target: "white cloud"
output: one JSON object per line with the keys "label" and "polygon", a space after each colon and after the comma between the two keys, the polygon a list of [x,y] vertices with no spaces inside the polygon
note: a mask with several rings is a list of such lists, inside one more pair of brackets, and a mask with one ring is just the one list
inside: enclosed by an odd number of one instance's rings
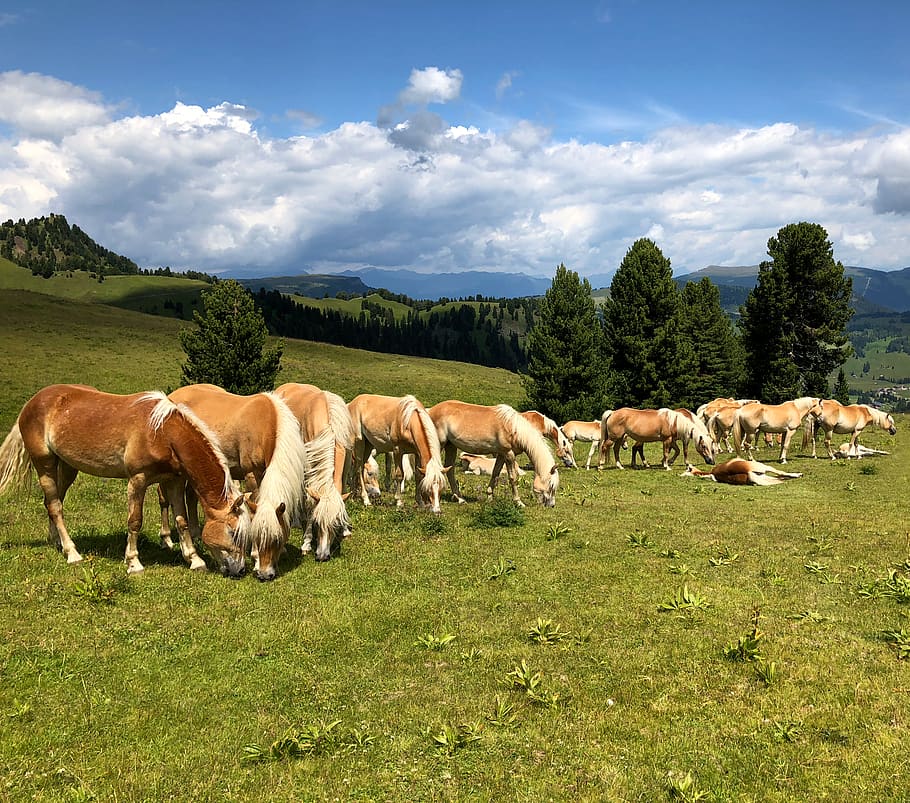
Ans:
{"label": "white cloud", "polygon": [[88,125],[104,124],[110,117],[110,109],[103,104],[99,94],[49,76],[12,71],[0,74],[0,123],[5,123],[23,136],[56,139],[67,133]]}
{"label": "white cloud", "polygon": [[[422,106],[388,126],[349,122],[323,133],[272,140],[261,133],[254,109],[227,102],[206,108],[179,103],[158,115],[119,116],[95,93],[45,76],[0,74],[0,117],[10,128],[0,128],[0,220],[61,212],[107,247],[145,264],[218,271],[337,270],[367,264],[432,271],[476,269],[522,271],[550,276],[560,261],[583,275],[613,271],[637,237],[652,236],[676,269],[696,269],[709,264],[754,264],[766,258],[767,241],[782,225],[807,219],[826,227],[840,262],[892,269],[910,264],[910,132],[833,135],[784,123],[755,128],[670,126],[645,139],[608,144],[555,140],[551,132],[524,120],[501,132],[448,122]],[[404,90],[424,100],[458,97],[461,75],[430,68]],[[65,122],[51,127],[40,114],[29,118],[9,105],[12,97],[27,98],[34,108],[63,107]]]}
{"label": "white cloud", "polygon": [[408,86],[401,93],[399,99],[401,103],[406,104],[423,105],[431,103],[446,103],[458,98],[460,94],[463,78],[461,71],[457,69],[441,71],[438,67],[429,67],[421,70],[416,69],[412,70]]}
{"label": "white cloud", "polygon": [[498,100],[502,99],[508,90],[512,87],[513,79],[518,77],[519,73],[514,71],[510,71],[503,74],[497,83],[495,90],[495,95]]}

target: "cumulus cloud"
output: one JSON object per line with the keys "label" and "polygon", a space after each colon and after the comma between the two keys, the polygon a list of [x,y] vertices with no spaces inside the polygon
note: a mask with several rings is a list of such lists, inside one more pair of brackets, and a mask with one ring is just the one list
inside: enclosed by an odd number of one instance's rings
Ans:
{"label": "cumulus cloud", "polygon": [[0,74],[0,123],[6,123],[22,136],[58,139],[64,134],[89,125],[103,124],[110,119],[111,111],[102,101],[99,94],[50,76],[12,71]]}
{"label": "cumulus cloud", "polygon": [[377,125],[390,130],[389,141],[397,146],[412,150],[429,150],[434,147],[436,138],[446,128],[446,122],[441,116],[426,109],[429,104],[443,104],[457,99],[460,95],[463,77],[459,69],[443,71],[436,67],[429,67],[421,70],[415,69],[411,72],[408,86],[400,92],[396,102],[382,106],[377,116]]}
{"label": "cumulus cloud", "polygon": [[[585,276],[614,270],[637,237],[652,236],[677,270],[716,264],[756,264],[766,257],[766,242],[784,225],[806,219],[824,225],[842,263],[888,268],[907,266],[910,252],[910,132],[833,135],[785,123],[752,128],[674,125],[642,140],[605,144],[556,139],[551,132],[524,120],[503,131],[449,123],[420,103],[388,126],[349,122],[322,133],[275,139],[259,130],[257,111],[228,101],[207,108],[181,103],[156,115],[119,115],[96,94],[50,77],[0,74],[0,86],[28,93],[36,106],[73,102],[65,124],[51,131],[34,120],[13,124],[11,103],[0,102],[7,130],[0,127],[0,219],[62,213],[106,246],[146,266],[165,265],[216,272],[335,271],[366,265],[408,268],[421,271],[500,270],[550,275],[560,261]],[[462,77],[437,71],[407,84],[413,98],[457,98]]]}

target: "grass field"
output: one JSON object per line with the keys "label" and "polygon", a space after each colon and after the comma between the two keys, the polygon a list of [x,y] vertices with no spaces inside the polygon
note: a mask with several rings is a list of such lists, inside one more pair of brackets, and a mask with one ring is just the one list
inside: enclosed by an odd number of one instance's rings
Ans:
{"label": "grass field", "polygon": [[[444,504],[442,516],[350,502],[355,531],[338,558],[318,566],[291,547],[273,584],[195,574],[157,544],[156,507],[148,501],[140,553],[147,570],[140,577],[124,577],[125,483],[80,477],[66,501],[67,521],[87,564],[71,568],[45,542],[47,523],[38,492],[0,498],[0,801],[601,800],[906,800],[910,727],[910,531],[905,500],[910,471],[905,416],[895,437],[872,431],[862,441],[892,454],[849,464],[795,457],[788,465],[806,476],[773,488],[731,488],[656,470],[564,471],[555,510],[534,506],[526,474],[521,491],[529,506],[518,523],[510,506],[487,505],[481,479],[465,478],[468,505]],[[0,394],[0,430],[5,433],[30,393],[53,381],[83,381],[118,392],[177,386],[180,371],[179,322],[6,290],[0,303],[4,386]],[[486,403],[521,401],[517,378],[505,371],[288,342],[283,379],[311,380],[348,398],[359,392],[415,393],[429,404],[447,396]]]}

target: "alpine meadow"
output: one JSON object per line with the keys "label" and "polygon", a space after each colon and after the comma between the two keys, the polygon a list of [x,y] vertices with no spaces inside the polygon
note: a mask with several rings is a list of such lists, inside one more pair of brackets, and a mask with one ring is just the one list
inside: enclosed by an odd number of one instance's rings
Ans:
{"label": "alpine meadow", "polygon": [[[160,545],[158,499],[147,493],[139,552],[145,571],[128,577],[122,560],[127,528],[126,482],[80,474],[66,498],[67,523],[84,560],[71,566],[48,542],[48,521],[37,482],[0,496],[0,801],[477,800],[686,801],[905,800],[910,769],[910,540],[906,496],[910,475],[906,414],[897,414],[895,435],[870,426],[861,444],[884,453],[852,460],[813,459],[794,437],[786,468],[803,476],[772,487],[726,485],[683,474],[681,458],[670,471],[563,468],[553,509],[534,503],[531,471],[519,479],[524,508],[513,506],[502,481],[489,501],[487,477],[457,471],[464,505],[443,494],[441,516],[418,508],[410,487],[400,508],[386,491],[370,506],[347,500],[353,531],[331,561],[301,554],[302,531],[295,526],[274,583],[232,579],[188,569],[179,553]],[[6,437],[27,399],[52,383],[81,383],[119,394],[178,388],[185,356],[180,333],[190,324],[58,292],[59,283],[14,290],[9,263],[2,264],[0,436]],[[310,383],[350,400],[362,393],[415,396],[427,407],[449,399],[520,408],[527,396],[520,375],[500,368],[375,352],[285,338],[276,382]],[[171,277],[113,276],[92,285],[110,301],[120,288],[134,299]],[[777,449],[760,444],[756,459],[776,465]],[[660,444],[645,444],[645,457],[657,467]],[[638,393],[632,364],[620,382]],[[588,443],[576,443],[576,460],[583,463]],[[557,350],[560,332],[540,333]],[[670,330],[653,338],[668,350]]]}

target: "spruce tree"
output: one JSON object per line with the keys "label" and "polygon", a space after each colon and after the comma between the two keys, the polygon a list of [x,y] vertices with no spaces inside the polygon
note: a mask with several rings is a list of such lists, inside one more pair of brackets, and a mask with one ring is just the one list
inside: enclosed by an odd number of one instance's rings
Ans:
{"label": "spruce tree", "polygon": [[680,292],[673,279],[670,263],[653,241],[643,238],[635,242],[626,254],[611,283],[610,296],[604,307],[605,352],[610,365],[610,406],[651,407],[691,405],[695,402],[688,383],[697,369],[694,352],[680,325]]}
{"label": "spruce tree", "polygon": [[740,326],[746,358],[746,393],[768,403],[778,403],[803,395],[828,396],[828,375],[846,360],[851,351],[845,328],[853,312],[849,305],[853,281],[844,275],[843,265],[833,259],[833,250],[824,228],[817,224],[803,222],[785,226],[767,243],[770,260],[760,264],[758,282],[741,308]]}
{"label": "spruce tree", "polygon": [[210,383],[218,385],[231,392],[246,395],[274,389],[284,344],[278,344],[266,350],[267,327],[249,292],[235,280],[226,280],[202,292],[203,313],[194,312],[195,329],[186,329],[180,332],[180,340],[188,359],[182,369],[183,384]]}
{"label": "spruce tree", "polygon": [[527,337],[528,368],[521,380],[526,392],[528,407],[536,409],[560,423],[573,419],[590,420],[601,415],[605,407],[602,331],[597,315],[589,281],[560,264],[551,285],[538,307],[534,325]]}
{"label": "spruce tree", "polygon": [[832,392],[832,398],[840,402],[845,405],[849,404],[849,387],[843,367],[841,367],[838,372],[837,379]]}
{"label": "spruce tree", "polygon": [[688,379],[688,406],[693,408],[719,397],[736,396],[739,391],[743,366],[742,347],[732,322],[721,308],[719,288],[706,277],[697,282],[689,282],[682,288],[680,316],[681,331],[691,343],[696,361],[695,371]]}

